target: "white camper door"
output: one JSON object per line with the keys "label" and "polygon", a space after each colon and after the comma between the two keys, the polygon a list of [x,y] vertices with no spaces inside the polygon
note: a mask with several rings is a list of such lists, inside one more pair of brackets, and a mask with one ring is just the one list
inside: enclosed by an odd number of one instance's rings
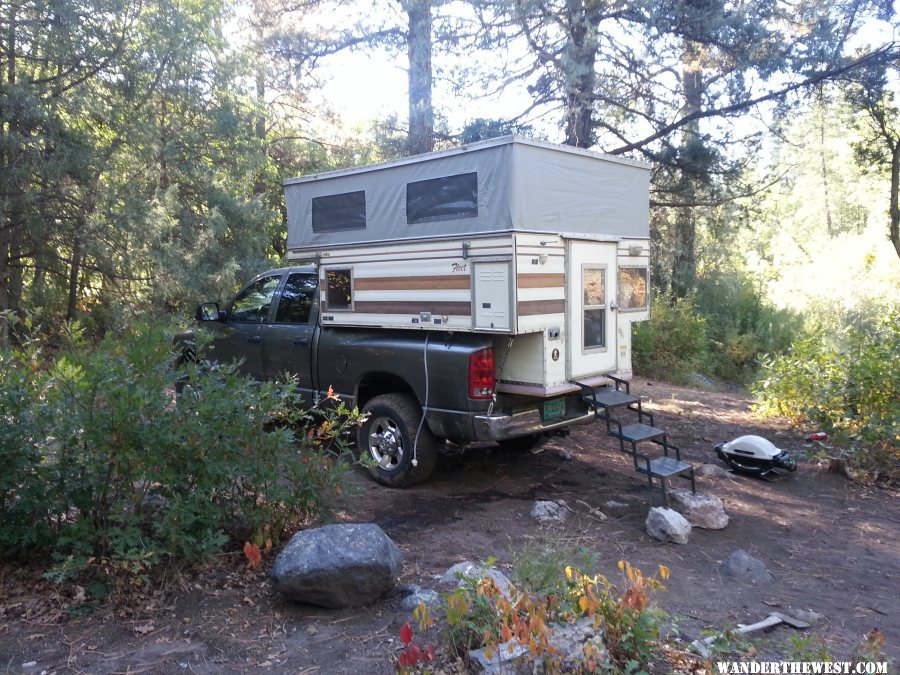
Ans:
{"label": "white camper door", "polygon": [[580,240],[567,240],[568,249],[566,274],[567,282],[568,376],[572,379],[613,372],[616,368],[616,282],[617,278],[616,269],[617,246],[615,242],[599,242]]}

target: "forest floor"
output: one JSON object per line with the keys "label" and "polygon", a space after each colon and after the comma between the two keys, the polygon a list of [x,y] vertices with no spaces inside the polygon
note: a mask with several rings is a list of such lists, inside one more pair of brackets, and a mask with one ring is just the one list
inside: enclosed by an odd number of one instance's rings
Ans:
{"label": "forest floor", "polygon": [[[874,628],[886,635],[885,654],[900,665],[900,503],[897,493],[848,480],[805,458],[811,446],[782,420],[762,419],[751,412],[749,399],[741,393],[701,391],[638,379],[634,387],[691,463],[715,463],[714,444],[748,433],[760,434],[801,459],[798,471],[768,482],[734,475],[698,479],[698,490],[723,498],[731,521],[724,531],[693,530],[689,545],[662,544],[647,536],[643,526],[648,508],[661,502],[658,488],[650,490],[600,424],[580,428],[533,454],[518,454],[495,448],[471,448],[443,457],[433,480],[409,490],[392,490],[372,483],[360,468],[351,472],[333,519],[338,522],[375,522],[383,528],[404,553],[402,583],[437,589],[435,577],[459,561],[492,558],[509,576],[515,556],[533,542],[551,542],[574,552],[586,548],[597,554],[599,571],[616,580],[620,558],[651,573],[662,563],[672,570],[666,589],[653,597],[673,621],[669,643],[683,645],[706,631],[762,620],[772,611],[810,610],[823,617],[804,633],[780,625],[761,638],[736,646],[733,656],[763,660],[819,660],[823,649],[839,660],[852,660],[854,647]],[[223,555],[215,564],[160,580],[151,588],[139,587],[82,617],[84,605],[78,592],[43,581],[38,570],[0,566],[0,672],[25,673],[230,673],[263,671],[293,673],[391,673],[402,645],[397,632],[410,615],[398,611],[398,595],[362,609],[332,610],[288,604],[276,595],[267,577],[275,555],[266,553],[261,568],[249,570],[242,555]],[[728,579],[718,574],[718,563],[739,547],[763,561],[776,579],[762,585]],[[562,527],[541,527],[528,515],[535,500],[565,500],[575,513]],[[420,641],[439,644],[438,672],[464,672],[462,664],[447,656],[438,621]],[[674,672],[662,659],[653,672]],[[604,505],[610,499],[625,505],[614,510]]]}

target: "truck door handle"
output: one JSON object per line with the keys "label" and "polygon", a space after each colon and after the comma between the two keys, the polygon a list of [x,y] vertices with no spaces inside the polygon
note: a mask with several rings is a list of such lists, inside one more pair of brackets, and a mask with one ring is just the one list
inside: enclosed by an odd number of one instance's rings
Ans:
{"label": "truck door handle", "polygon": [[303,337],[299,338],[294,338],[291,342],[295,345],[308,345],[309,343],[309,338],[307,337]]}
{"label": "truck door handle", "polygon": [[252,343],[258,343],[261,341],[261,337],[257,335],[253,335],[255,336],[249,336],[246,338],[247,342]]}

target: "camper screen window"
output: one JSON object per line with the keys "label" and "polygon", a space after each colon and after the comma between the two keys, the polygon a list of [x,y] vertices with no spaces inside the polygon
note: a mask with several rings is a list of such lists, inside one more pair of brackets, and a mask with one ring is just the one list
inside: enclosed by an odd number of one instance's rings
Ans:
{"label": "camper screen window", "polygon": [[647,277],[648,267],[623,267],[619,269],[618,293],[620,310],[641,310],[647,308],[649,299]]}
{"label": "camper screen window", "polygon": [[312,198],[312,226],[313,232],[325,232],[358,229],[364,229],[366,225],[366,207],[365,190],[346,193],[316,197]]}
{"label": "camper screen window", "polygon": [[478,216],[478,198],[477,173],[468,173],[408,183],[406,187],[406,211],[408,224],[473,217]]}

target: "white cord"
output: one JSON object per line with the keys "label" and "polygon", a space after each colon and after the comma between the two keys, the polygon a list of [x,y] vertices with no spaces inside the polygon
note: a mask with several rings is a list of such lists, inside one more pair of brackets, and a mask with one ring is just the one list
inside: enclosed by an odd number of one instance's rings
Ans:
{"label": "white cord", "polygon": [[427,351],[431,333],[427,331],[423,356],[425,380],[425,399],[422,414],[415,438],[413,450],[413,458],[411,462],[414,468],[418,466],[417,455],[417,447],[420,433],[424,422],[428,404],[429,396],[429,377]]}

